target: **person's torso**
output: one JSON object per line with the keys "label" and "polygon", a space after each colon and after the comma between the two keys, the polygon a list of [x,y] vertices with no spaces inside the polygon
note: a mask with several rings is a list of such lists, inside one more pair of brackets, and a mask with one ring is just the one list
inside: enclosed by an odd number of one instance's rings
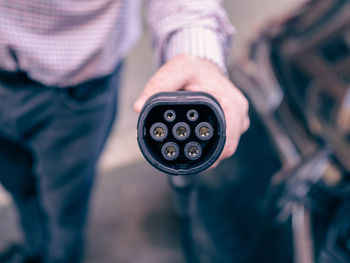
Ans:
{"label": "person's torso", "polygon": [[140,0],[11,0],[1,0],[0,5],[0,70],[11,71],[26,71],[30,77],[47,85],[54,86],[71,86],[89,79],[109,74],[134,43],[139,35],[140,28],[139,13]]}

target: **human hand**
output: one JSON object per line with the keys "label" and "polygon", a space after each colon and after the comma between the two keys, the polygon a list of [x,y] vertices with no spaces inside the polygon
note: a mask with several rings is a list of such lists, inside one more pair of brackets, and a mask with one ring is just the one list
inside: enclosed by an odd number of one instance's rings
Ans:
{"label": "human hand", "polygon": [[249,127],[250,123],[248,115],[248,111],[249,105],[247,100],[243,94],[229,81],[215,64],[207,60],[195,57],[186,54],[182,54],[173,58],[164,65],[151,77],[142,93],[136,101],[134,105],[134,110],[140,113],[144,104],[151,95],[160,92],[173,92],[181,90],[196,92],[200,91],[209,93],[219,102],[224,112],[226,120],[226,143],[223,151],[220,157],[214,166],[224,159],[232,156],[236,151],[240,137]]}

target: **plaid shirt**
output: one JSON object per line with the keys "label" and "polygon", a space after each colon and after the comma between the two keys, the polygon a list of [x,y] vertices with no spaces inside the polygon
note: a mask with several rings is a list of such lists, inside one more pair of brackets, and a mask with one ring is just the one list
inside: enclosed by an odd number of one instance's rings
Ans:
{"label": "plaid shirt", "polygon": [[[138,38],[141,30],[140,15],[141,0],[0,0],[0,69],[7,71],[25,71],[31,78],[49,86],[62,87],[72,86],[87,80],[110,74],[116,66],[126,55]],[[225,13],[220,4],[221,0],[146,0],[148,22],[153,38],[153,44],[158,61],[162,64],[176,55],[182,53],[186,53],[211,60],[225,71],[224,57],[229,47],[229,40],[233,33],[233,29]]]}

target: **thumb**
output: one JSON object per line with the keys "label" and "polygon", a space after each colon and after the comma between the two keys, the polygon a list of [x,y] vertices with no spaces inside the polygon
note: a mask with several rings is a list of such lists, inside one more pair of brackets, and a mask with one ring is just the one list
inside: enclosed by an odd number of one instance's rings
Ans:
{"label": "thumb", "polygon": [[192,75],[193,69],[186,67],[189,65],[188,61],[189,61],[188,57],[184,55],[179,55],[168,62],[159,69],[150,79],[146,85],[144,89],[134,104],[135,111],[140,112],[144,104],[148,98],[156,93],[161,92],[172,91],[176,91],[181,89],[188,84]]}

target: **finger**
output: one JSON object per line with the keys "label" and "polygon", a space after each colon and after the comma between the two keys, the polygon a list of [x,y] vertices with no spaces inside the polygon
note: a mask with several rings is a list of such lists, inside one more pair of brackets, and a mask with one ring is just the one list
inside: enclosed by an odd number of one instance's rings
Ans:
{"label": "finger", "polygon": [[239,135],[237,139],[235,138],[230,141],[226,141],[226,143],[222,153],[218,159],[210,168],[215,168],[224,160],[233,156],[233,155],[236,151],[238,146],[240,136]]}
{"label": "finger", "polygon": [[246,115],[243,120],[242,129],[242,133],[244,133],[249,129],[250,125],[250,120],[248,115]]}
{"label": "finger", "polygon": [[208,169],[213,169],[217,167],[221,162],[222,161],[218,160]]}
{"label": "finger", "polygon": [[227,158],[229,158],[234,155],[235,151],[236,152],[239,141],[240,136],[236,136],[230,141],[226,142],[226,144],[224,148],[223,152],[220,157],[219,160],[223,160]]}
{"label": "finger", "polygon": [[226,143],[223,152],[220,157],[219,160],[223,160],[227,158],[230,158],[236,151],[242,132],[241,131],[242,129],[241,124],[242,126],[242,121],[237,119],[238,115],[236,114],[232,111],[227,111],[225,112],[226,118],[226,123],[228,124],[226,130]]}
{"label": "finger", "polygon": [[[228,89],[220,89],[220,84],[217,88],[209,85],[188,85],[185,90],[194,91],[205,91],[215,97],[216,97],[224,111],[226,121],[227,125],[226,130],[226,136],[227,140],[223,151],[219,159],[219,162],[223,160],[232,156],[235,152],[238,145],[239,139],[241,135],[249,126],[249,119],[247,114],[248,110],[248,105],[240,100],[242,99],[234,99],[236,98],[240,98],[240,94],[236,88]],[[242,107],[239,109],[236,105],[240,105]]]}
{"label": "finger", "polygon": [[135,111],[140,112],[144,104],[148,98],[156,93],[164,91],[176,91],[182,89],[190,80],[193,74],[193,69],[187,68],[188,62],[188,58],[185,59],[184,57],[180,55],[170,61],[160,68],[148,82],[145,88],[139,97],[134,104]]}

